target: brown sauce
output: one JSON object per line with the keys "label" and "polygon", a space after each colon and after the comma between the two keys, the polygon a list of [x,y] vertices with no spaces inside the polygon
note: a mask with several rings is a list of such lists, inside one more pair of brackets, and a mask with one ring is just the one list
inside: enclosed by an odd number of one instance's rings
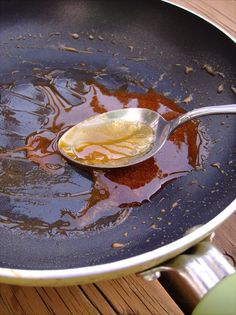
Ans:
{"label": "brown sauce", "polygon": [[[159,112],[167,120],[173,119],[185,111],[175,103],[151,89],[142,93],[130,92],[119,88],[111,90],[93,80],[83,81],[85,82],[63,79],[46,80],[33,83],[5,88],[6,99],[3,101],[6,107],[2,120],[5,118],[7,145],[0,144],[0,162],[2,166],[2,172],[0,176],[0,198],[4,196],[9,198],[12,209],[0,215],[0,224],[14,228],[34,232],[49,232],[53,234],[63,234],[69,231],[83,231],[115,226],[124,220],[129,214],[132,207],[150,199],[161,187],[164,183],[184,175],[202,163],[202,157],[207,155],[207,141],[197,121],[189,122],[176,130],[163,147],[155,156],[139,164],[124,169],[104,170],[90,170],[91,186],[88,179],[84,179],[83,171],[69,164],[58,151],[57,144],[59,137],[72,126],[95,114],[117,109],[133,107],[147,108]],[[22,160],[35,162],[25,171],[20,171],[17,163]],[[7,135],[13,131],[16,138],[15,142]],[[25,121],[28,120],[25,128],[21,127],[21,121]],[[25,139],[21,147],[15,144]],[[21,114],[17,105],[20,100],[21,104]],[[27,132],[31,127],[31,133]]]}

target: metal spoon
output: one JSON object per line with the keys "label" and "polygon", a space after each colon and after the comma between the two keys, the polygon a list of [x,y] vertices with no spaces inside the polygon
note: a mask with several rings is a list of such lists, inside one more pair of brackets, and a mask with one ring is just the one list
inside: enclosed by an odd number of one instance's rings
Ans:
{"label": "metal spoon", "polygon": [[[202,116],[220,114],[236,114],[236,104],[232,104],[226,105],[204,107],[190,111],[170,121],[167,121],[158,113],[149,109],[137,108],[122,109],[109,112],[94,116],[76,125],[67,131],[60,139],[58,143],[59,151],[67,158],[78,164],[100,168],[116,168],[128,166],[139,163],[149,158],[159,151],[173,131],[181,125],[188,121]],[[153,140],[148,150],[142,155],[137,155],[124,159],[117,160],[113,163],[104,163],[96,165],[76,159],[76,157],[64,150],[62,143],[68,142],[68,135],[74,131],[73,140],[70,136],[70,143],[67,144],[73,146],[73,142],[76,137],[76,132],[86,125],[87,126],[105,124],[115,121],[123,121],[133,123],[141,123],[151,127],[153,131]]]}

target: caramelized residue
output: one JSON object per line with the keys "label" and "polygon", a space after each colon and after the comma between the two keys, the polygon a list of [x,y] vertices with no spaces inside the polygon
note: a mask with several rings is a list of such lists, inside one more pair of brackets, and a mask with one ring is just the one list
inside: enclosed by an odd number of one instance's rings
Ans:
{"label": "caramelized residue", "polygon": [[121,89],[117,82],[117,89],[110,90],[103,85],[98,83],[93,79],[74,80],[65,78],[65,73],[57,72],[56,78],[47,73],[37,71],[37,78],[31,83],[16,85],[12,84],[0,86],[1,94],[1,108],[0,125],[4,126],[0,142],[0,203],[4,205],[0,214],[0,224],[11,228],[40,233],[59,234],[65,234],[69,232],[102,229],[107,227],[111,228],[126,219],[132,208],[151,198],[161,187],[164,183],[184,175],[197,166],[201,165],[203,157],[207,155],[207,139],[196,121],[186,123],[171,136],[160,151],[153,157],[139,164],[124,169],[104,170],[92,170],[88,173],[66,162],[58,151],[57,142],[61,135],[74,125],[98,113],[124,108],[134,107],[147,108],[159,112],[167,120],[173,119],[184,112],[178,105],[151,89],[142,93],[130,92],[125,88]]}

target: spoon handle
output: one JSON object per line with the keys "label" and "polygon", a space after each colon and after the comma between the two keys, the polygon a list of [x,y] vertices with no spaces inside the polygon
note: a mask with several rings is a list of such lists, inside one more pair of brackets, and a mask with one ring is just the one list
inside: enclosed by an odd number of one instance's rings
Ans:
{"label": "spoon handle", "polygon": [[203,116],[221,114],[236,114],[236,104],[232,104],[228,105],[224,105],[212,106],[204,107],[197,109],[195,109],[182,115],[171,121],[170,133],[171,133],[179,126],[190,120]]}

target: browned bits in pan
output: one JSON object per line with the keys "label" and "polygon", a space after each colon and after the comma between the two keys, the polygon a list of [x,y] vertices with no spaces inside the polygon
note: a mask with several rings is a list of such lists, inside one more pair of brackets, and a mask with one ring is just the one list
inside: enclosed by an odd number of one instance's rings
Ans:
{"label": "browned bits in pan", "polygon": [[231,89],[231,90],[235,95],[236,93],[236,89],[232,84]]}
{"label": "browned bits in pan", "polygon": [[78,53],[79,52],[78,49],[74,48],[75,47],[70,47],[62,45],[58,48],[61,50],[71,52]]}
{"label": "browned bits in pan", "polygon": [[171,208],[173,209],[177,207],[179,204],[179,200],[173,203]]}
{"label": "browned bits in pan", "polygon": [[78,49],[78,53],[91,54],[94,52],[89,49],[91,48],[86,48],[84,49]]}
{"label": "browned bits in pan", "polygon": [[148,59],[146,57],[138,56],[134,57],[128,57],[127,59],[131,61],[140,62],[145,61]]}
{"label": "browned bits in pan", "polygon": [[114,249],[119,249],[124,248],[125,245],[122,243],[121,243],[116,242],[112,243],[111,247]]}
{"label": "browned bits in pan", "polygon": [[20,70],[14,70],[10,73],[13,75],[20,72],[18,71]]}
{"label": "browned bits in pan", "polygon": [[22,40],[24,38],[22,37],[24,36],[20,35],[15,39],[18,40]]}
{"label": "browned bits in pan", "polygon": [[220,76],[220,77],[224,79],[225,77],[224,73],[217,71],[216,74]]}
{"label": "browned bits in pan", "polygon": [[189,73],[193,72],[193,68],[188,66],[185,66],[185,74],[189,74]]}
{"label": "browned bits in pan", "polygon": [[191,94],[188,96],[183,100],[182,99],[182,103],[188,104],[189,103],[193,100],[192,94]]}
{"label": "browned bits in pan", "polygon": [[206,70],[207,73],[213,76],[215,76],[216,73],[215,72],[212,66],[208,64],[204,64],[202,68],[205,70]]}
{"label": "browned bits in pan", "polygon": [[218,163],[212,163],[211,166],[216,168],[220,170],[220,163],[216,162]]}
{"label": "browned bits in pan", "polygon": [[101,42],[102,41],[105,39],[100,35],[99,34],[98,38]]}
{"label": "browned bits in pan", "polygon": [[[48,40],[52,37],[54,36],[58,36],[62,34],[59,32],[51,32],[48,37],[49,37]],[[31,34],[31,36],[32,36],[32,35]]]}
{"label": "browned bits in pan", "polygon": [[223,92],[224,88],[223,84],[219,84],[217,88],[217,93],[219,94]]}
{"label": "browned bits in pan", "polygon": [[79,39],[79,34],[77,33],[70,33],[71,37],[74,39]]}
{"label": "browned bits in pan", "polygon": [[158,229],[156,224],[152,224],[150,227],[150,228],[155,230]]}

